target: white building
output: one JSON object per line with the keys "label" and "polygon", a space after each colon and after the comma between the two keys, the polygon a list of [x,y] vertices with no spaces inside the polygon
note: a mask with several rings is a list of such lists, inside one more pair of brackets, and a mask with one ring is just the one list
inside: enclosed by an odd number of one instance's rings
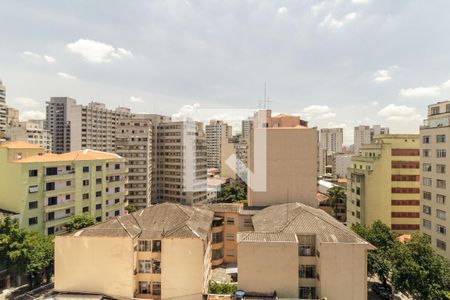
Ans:
{"label": "white building", "polygon": [[12,123],[13,125],[7,127],[7,138],[11,141],[26,141],[32,144],[38,145],[46,149],[47,152],[52,152],[52,136],[48,130],[44,129],[44,120],[29,120],[27,121],[19,122],[16,124]]}
{"label": "white building", "polygon": [[231,137],[232,131],[232,127],[222,121],[218,120],[211,120],[209,124],[205,126],[206,138],[207,162],[207,168],[215,168],[220,169],[221,165],[220,163],[221,155],[221,148],[222,138],[224,137],[228,138]]}
{"label": "white building", "polygon": [[0,78],[0,133],[4,133],[6,130],[6,124],[7,126],[6,120],[7,116],[6,99],[6,88],[3,84],[3,83]]}
{"label": "white building", "polygon": [[373,125],[371,129],[370,126],[366,125],[359,125],[354,128],[354,153],[358,155],[360,147],[363,144],[369,144],[371,143],[374,136],[384,134],[389,134],[389,128],[387,127],[382,127],[379,125]]}
{"label": "white building", "polygon": [[343,128],[320,128],[319,143],[319,175],[324,175],[332,172],[332,159],[335,154],[342,152],[343,140]]}
{"label": "white building", "polygon": [[351,166],[351,158],[355,155],[351,154],[335,154],[333,158],[333,174],[340,178],[345,178],[347,173],[347,168]]}

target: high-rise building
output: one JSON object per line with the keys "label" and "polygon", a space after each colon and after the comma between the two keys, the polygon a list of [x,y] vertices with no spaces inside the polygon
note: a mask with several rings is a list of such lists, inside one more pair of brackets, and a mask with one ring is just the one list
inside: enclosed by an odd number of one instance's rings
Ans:
{"label": "high-rise building", "polygon": [[447,187],[447,181],[450,186],[450,172],[447,172],[447,166],[450,166],[450,155],[446,156],[450,146],[450,100],[429,105],[428,108],[428,117],[420,128],[421,168],[420,176],[421,180],[421,231],[428,236],[433,247],[440,255],[450,259],[450,236],[447,232],[447,228],[450,228],[450,193]]}
{"label": "high-rise building", "polygon": [[[6,131],[7,121],[7,115],[6,96],[6,88],[0,78],[0,134],[5,132]],[[1,135],[0,137],[1,139]]]}
{"label": "high-rise building", "polygon": [[324,175],[332,172],[332,163],[333,157],[336,153],[340,153],[342,151],[343,139],[343,128],[320,128],[319,143],[319,175]]}
{"label": "high-rise building", "polygon": [[114,154],[90,150],[83,150],[61,154],[44,154],[44,148],[26,142],[19,141],[0,143],[0,170],[9,170],[0,173],[0,208],[20,214],[20,227],[48,234],[58,234],[66,231],[65,225],[74,215],[89,214],[96,218],[98,222],[104,221],[112,217],[124,214],[126,203],[125,197],[127,193],[125,187],[127,172],[124,158]]}
{"label": "high-rise building", "polygon": [[187,121],[172,122],[169,117],[157,115],[148,115],[153,124],[153,175],[152,203],[173,202],[190,205],[200,203],[207,200],[207,173],[206,140],[202,123]]}
{"label": "high-rise building", "polygon": [[209,124],[205,126],[206,139],[207,159],[207,167],[220,169],[221,165],[221,150],[222,138],[230,138],[232,133],[232,127],[222,121],[218,120],[210,120]]}
{"label": "high-rise building", "polygon": [[360,154],[352,157],[352,166],[348,169],[347,200],[347,221],[349,225],[357,223],[369,225],[379,219],[397,233],[409,233],[419,230],[420,195],[419,142],[419,134],[394,134],[392,135],[380,135],[374,138],[371,144],[361,145]]}
{"label": "high-rise building", "polygon": [[52,97],[47,104],[47,110],[46,114],[47,122],[47,128],[51,133],[53,137],[53,152],[60,153],[85,149],[91,149],[110,152],[115,152],[116,148],[115,141],[116,128],[119,119],[129,118],[132,114],[128,108],[119,107],[114,110],[107,109],[104,103],[92,102],[87,105],[77,105],[76,100],[66,97]]}
{"label": "high-rise building", "polygon": [[347,173],[347,169],[351,166],[352,162],[351,162],[353,155],[354,154],[335,154],[333,157],[333,169],[332,173],[338,177],[339,178],[346,178]]}
{"label": "high-rise building", "polygon": [[19,110],[11,107],[7,106],[6,111],[7,111],[6,118],[6,122],[7,126],[16,126],[19,122]]}
{"label": "high-rise building", "polygon": [[6,136],[8,140],[13,141],[25,141],[45,148],[46,152],[52,152],[52,136],[48,130],[44,129],[44,120],[30,120],[16,123],[13,121],[8,127]]}
{"label": "high-rise building", "polygon": [[253,121],[250,116],[247,120],[242,120],[242,125],[241,123],[242,129],[242,137],[244,138],[248,138],[250,134],[250,131],[253,125]]}
{"label": "high-rise building", "polygon": [[[220,167],[221,176],[234,179],[235,180],[239,179],[245,182],[247,181],[248,150],[248,140],[239,135],[228,138],[222,138],[221,149],[221,159],[220,157],[221,169]],[[234,155],[235,160],[234,162],[230,159]]]}
{"label": "high-rise building", "polygon": [[318,136],[317,129],[304,126],[298,116],[280,115],[272,117],[271,110],[260,110],[255,113],[253,127],[250,132],[248,162],[248,203],[252,206],[265,206],[290,202],[300,202],[315,207],[319,206],[316,199],[317,185],[317,154]]}
{"label": "high-rise building", "polygon": [[131,119],[119,119],[116,135],[116,153],[126,159],[129,172],[127,187],[128,191],[127,199],[129,204],[139,208],[145,208],[151,204],[152,176],[152,139],[153,135],[152,130],[153,126],[151,120],[142,115],[137,115]]}
{"label": "high-rise building", "polygon": [[370,144],[375,136],[379,135],[388,134],[389,134],[389,128],[387,127],[382,127],[379,125],[373,125],[371,129],[370,126],[364,125],[360,125],[354,128],[354,146],[353,150],[355,154],[358,154],[360,146],[364,144]]}

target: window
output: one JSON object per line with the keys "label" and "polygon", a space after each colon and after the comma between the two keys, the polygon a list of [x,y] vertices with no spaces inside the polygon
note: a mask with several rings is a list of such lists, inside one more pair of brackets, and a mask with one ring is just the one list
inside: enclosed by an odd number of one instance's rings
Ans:
{"label": "window", "polygon": [[235,254],[233,249],[228,249],[227,252],[227,256],[234,256]]}
{"label": "window", "polygon": [[96,210],[98,210],[102,208],[102,204],[96,204]]}
{"label": "window", "polygon": [[422,156],[425,157],[430,157],[431,153],[431,150],[429,149],[423,149],[422,152]]}
{"label": "window", "polygon": [[115,164],[115,168],[116,170],[120,169],[120,164]]}
{"label": "window", "polygon": [[83,186],[89,186],[89,180],[85,179],[87,180],[83,180]]}
{"label": "window", "polygon": [[423,199],[430,200],[432,199],[432,195],[431,192],[423,191]]}
{"label": "window", "polygon": [[299,298],[302,299],[315,299],[316,297],[315,291],[315,287],[300,287],[299,290]]}
{"label": "window", "polygon": [[83,173],[88,173],[89,171],[89,166],[83,166]]}
{"label": "window", "polygon": [[223,249],[221,248],[219,249],[213,249],[212,252],[212,260],[216,260],[224,258],[223,257]]}
{"label": "window", "polygon": [[55,219],[55,213],[53,212],[51,212],[47,214],[47,221],[50,221]]}
{"label": "window", "polygon": [[153,242],[146,240],[142,240],[140,241],[139,242],[139,251],[144,252],[150,252],[151,250],[151,243]]}
{"label": "window", "polygon": [[97,166],[96,167],[96,171],[98,172],[102,171],[102,167],[103,166],[99,165]]}
{"label": "window", "polygon": [[84,208],[83,206],[82,212],[84,213],[89,212],[89,208],[90,207],[86,206]]}
{"label": "window", "polygon": [[71,186],[71,181],[66,181],[66,186]]}
{"label": "window", "polygon": [[431,107],[430,112],[431,115],[435,115],[440,113],[440,109],[439,106],[434,106],[436,107]]}
{"label": "window", "polygon": [[232,233],[227,233],[226,238],[228,241],[234,241],[234,234]]}
{"label": "window", "polygon": [[160,261],[152,260],[152,273],[155,274],[160,274],[161,272],[161,270]]}
{"label": "window", "polygon": [[38,222],[38,218],[36,217],[31,217],[33,218],[29,218],[28,222],[30,226],[33,225],[37,224]]}
{"label": "window", "polygon": [[423,171],[427,172],[431,172],[432,170],[431,164],[429,163],[423,163],[422,168]]}
{"label": "window", "polygon": [[299,256],[314,256],[315,254],[315,236],[311,235],[300,235],[298,236],[299,244]]}
{"label": "window", "polygon": [[437,135],[436,138],[436,143],[445,143],[446,139],[446,136],[444,135]]}
{"label": "window", "polygon": [[423,227],[429,229],[431,228],[431,221],[426,219],[423,219],[422,222]]}
{"label": "window", "polygon": [[218,233],[213,233],[212,236],[212,243],[221,243],[223,240],[223,232],[216,232]]}
{"label": "window", "polygon": [[152,252],[161,252],[161,241],[159,240],[153,240],[152,243]]}
{"label": "window", "polygon": [[437,173],[444,174],[446,173],[446,165],[441,164],[437,164],[436,167],[436,169]]}
{"label": "window", "polygon": [[446,235],[446,227],[438,224],[436,226],[436,231],[441,234]]}
{"label": "window", "polygon": [[96,197],[101,197],[102,196],[102,192],[100,191],[96,191]]}
{"label": "window", "polygon": [[445,195],[437,194],[436,195],[436,202],[440,204],[445,204],[446,200],[446,196]]}
{"label": "window", "polygon": [[29,177],[34,177],[38,176],[38,170],[29,170]]}
{"label": "window", "polygon": [[139,281],[139,294],[151,294],[150,284],[149,282]]}
{"label": "window", "polygon": [[82,199],[84,200],[89,199],[89,193],[85,193],[82,195]]}
{"label": "window", "polygon": [[436,217],[442,220],[446,220],[446,212],[442,210],[437,209],[436,212]]}
{"label": "window", "polygon": [[227,225],[234,225],[234,218],[227,218]]}
{"label": "window", "polygon": [[97,216],[99,217],[96,217],[96,222],[101,222],[102,219],[101,216]]}
{"label": "window", "polygon": [[423,136],[422,140],[423,142],[423,144],[429,144],[431,139],[431,137],[429,136]]}
{"label": "window", "polygon": [[445,189],[446,187],[446,182],[445,180],[437,179],[436,181],[436,185],[438,188],[442,188]]}
{"label": "window", "polygon": [[152,286],[153,295],[161,295],[161,283],[159,282],[154,282],[153,281]]}
{"label": "window", "polygon": [[55,182],[47,182],[46,185],[46,191],[51,191],[55,190]]}
{"label": "window", "polygon": [[441,158],[445,158],[446,156],[446,150],[444,149],[440,149],[436,150],[436,157]]}
{"label": "window", "polygon": [[50,168],[46,168],[46,175],[49,176],[57,175],[57,169],[56,167],[52,167]]}
{"label": "window", "polygon": [[49,197],[47,200],[48,206],[56,205],[57,203],[57,197],[55,196],[53,197]]}
{"label": "window", "polygon": [[426,214],[431,215],[431,207],[427,206],[424,205],[422,211],[422,212]]}
{"label": "window", "polygon": [[37,193],[39,191],[39,187],[36,185],[32,185],[34,186],[29,186],[29,193]]}
{"label": "window", "polygon": [[432,184],[432,179],[430,178],[424,177],[423,180],[423,185],[427,186],[431,186]]}
{"label": "window", "polygon": [[315,266],[313,265],[300,265],[299,272],[299,277],[302,278],[315,278]]}
{"label": "window", "polygon": [[102,178],[96,178],[96,184],[101,184],[102,182]]}
{"label": "window", "polygon": [[139,273],[151,273],[152,268],[150,260],[139,260]]}
{"label": "window", "polygon": [[38,208],[38,203],[37,201],[33,201],[28,203],[29,209],[34,209]]}
{"label": "window", "polygon": [[69,165],[67,165],[65,169],[67,170],[65,171],[71,171],[71,166]]}
{"label": "window", "polygon": [[55,228],[53,227],[49,227],[47,230],[47,234],[49,235],[53,235],[55,231]]}
{"label": "window", "polygon": [[116,210],[114,213],[115,216],[119,216],[120,214],[120,210]]}
{"label": "window", "polygon": [[115,189],[115,193],[120,193],[120,187],[116,187]]}
{"label": "window", "polygon": [[438,239],[436,241],[436,247],[440,249],[445,251],[446,249],[446,242],[442,241]]}

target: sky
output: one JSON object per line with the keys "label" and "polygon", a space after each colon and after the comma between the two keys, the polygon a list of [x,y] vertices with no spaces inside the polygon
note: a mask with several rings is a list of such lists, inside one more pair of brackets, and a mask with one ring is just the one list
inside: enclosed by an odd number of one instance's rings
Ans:
{"label": "sky", "polygon": [[7,104],[21,110],[21,119],[44,118],[45,104],[51,96],[69,96],[84,104],[93,101],[105,102],[108,107],[127,106],[134,112],[159,113],[178,116],[193,110],[210,110],[215,117],[236,118],[233,110],[250,112],[260,107],[266,81],[270,108],[276,113],[296,114],[309,121],[312,126],[345,128],[344,144],[352,144],[354,126],[378,124],[391,127],[391,133],[416,133],[426,114],[426,105],[450,98],[450,1],[364,0],[283,0],[171,1],[107,0],[48,1],[0,0],[0,75],[7,89]]}

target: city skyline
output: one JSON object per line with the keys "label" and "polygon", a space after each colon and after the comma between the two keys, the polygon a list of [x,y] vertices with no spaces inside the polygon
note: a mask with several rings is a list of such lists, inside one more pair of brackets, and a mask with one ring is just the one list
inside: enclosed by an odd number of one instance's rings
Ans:
{"label": "city skyline", "polygon": [[[344,0],[296,3],[283,1],[210,3],[201,1],[112,3],[107,5],[113,11],[127,11],[127,14],[111,16],[101,13],[104,2],[89,3],[89,13],[84,9],[87,2],[61,3],[50,1],[39,5],[22,2],[4,2],[1,14],[3,44],[0,54],[3,58],[0,75],[7,88],[7,104],[20,110],[25,119],[44,117],[45,103],[51,96],[69,96],[84,104],[93,101],[105,102],[109,107],[126,106],[134,111],[175,115],[197,108],[256,109],[264,94],[264,82],[267,82],[267,94],[271,99],[270,106],[274,112],[287,112],[299,115],[313,126],[344,128],[344,145],[353,141],[353,126],[378,124],[392,128],[392,133],[417,133],[426,113],[426,103],[446,100],[450,93],[449,75],[445,67],[450,61],[445,55],[448,42],[439,38],[446,24],[447,4],[428,6],[424,3],[395,3],[384,1]],[[411,22],[419,18],[427,19],[427,23]],[[59,26],[52,26],[56,20]]]}

